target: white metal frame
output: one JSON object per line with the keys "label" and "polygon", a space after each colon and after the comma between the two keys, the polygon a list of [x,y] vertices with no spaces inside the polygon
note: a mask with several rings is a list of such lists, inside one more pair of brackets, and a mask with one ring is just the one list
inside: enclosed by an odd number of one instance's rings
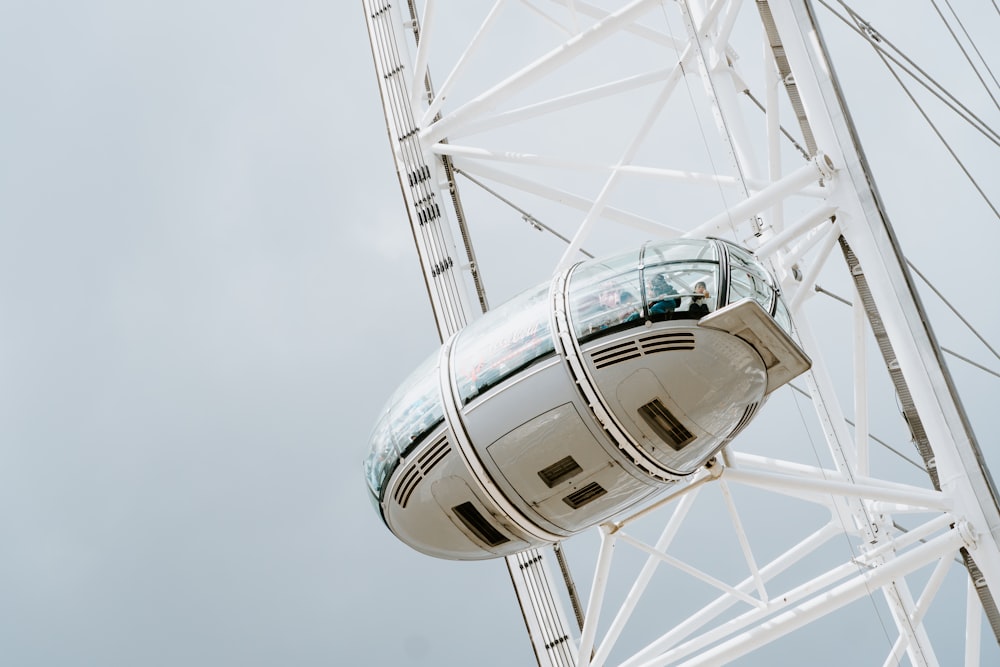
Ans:
{"label": "white metal frame", "polygon": [[[653,237],[727,235],[770,262],[781,280],[801,343],[815,364],[805,381],[827,449],[823,466],[740,451],[740,438],[712,464],[639,513],[602,525],[582,628],[572,632],[545,553],[535,551],[507,560],[539,665],[715,665],[731,662],[808,624],[819,623],[847,604],[878,592],[896,628],[882,664],[955,664],[939,657],[924,620],[950,571],[974,559],[977,579],[967,585],[965,665],[980,664],[981,598],[1000,589],[1000,515],[993,487],[950,381],[831,74],[810,4],[802,0],[775,0],[754,3],[735,0],[637,0],[608,10],[580,1],[503,0],[478,8],[482,20],[443,69],[443,83],[436,91],[429,83],[436,39],[456,41],[444,0],[425,0],[418,20],[381,0],[363,0],[405,204],[442,338],[468,322],[471,287],[453,240],[462,213],[449,207],[456,171],[546,206],[558,204],[577,217],[567,249],[553,263],[553,271],[577,260],[598,229],[612,225]],[[924,479],[873,473],[868,379],[885,364],[867,352],[875,317],[888,342],[889,370],[909,395],[933,453],[940,489]],[[529,152],[497,143],[495,136],[518,136],[515,127],[650,88],[648,108],[629,127],[606,119],[608,133],[621,137],[617,152],[593,158]],[[711,488],[721,496],[724,517],[738,544],[732,556],[747,572],[729,581],[669,552],[700,496]],[[705,105],[696,131],[704,132],[708,117],[717,132],[715,174],[668,161],[656,164],[641,161],[667,106],[682,98]],[[623,647],[621,639],[658,571],[690,578],[717,591],[717,596],[647,641]],[[746,487],[824,508],[829,518],[817,526],[789,526],[798,539],[767,559],[756,551],[739,498]],[[626,179],[730,192],[724,206],[702,210],[700,221],[685,228],[645,210],[627,208],[614,195]],[[564,38],[492,81],[470,73],[496,48],[495,31],[510,12],[526,13]],[[854,293],[848,333],[849,395],[821,332],[812,325],[817,284],[832,274],[846,275]],[[553,78],[614,40],[631,39],[661,55],[660,61],[636,61],[634,70],[617,78],[586,82],[566,92],[540,93]],[[762,123],[749,115],[743,92],[747,85],[732,38],[743,23],[757,24],[760,67],[765,110]],[[645,563],[614,603],[609,595],[619,544],[645,554]],[[783,579],[846,534],[853,547],[849,556],[787,584]],[[587,194],[569,190],[564,179],[545,180],[537,174],[557,172],[602,178]],[[791,162],[784,131],[800,134],[811,159]],[[664,529],[653,537],[632,529],[657,517]],[[902,516],[911,524],[904,533],[896,525]],[[479,91],[463,97],[462,83]],[[845,405],[855,416],[852,435]],[[845,270],[845,250],[856,262]]]}

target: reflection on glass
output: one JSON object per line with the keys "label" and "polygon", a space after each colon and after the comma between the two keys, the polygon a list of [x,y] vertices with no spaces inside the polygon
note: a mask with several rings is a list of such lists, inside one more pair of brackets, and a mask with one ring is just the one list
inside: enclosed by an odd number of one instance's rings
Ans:
{"label": "reflection on glass", "polygon": [[782,298],[779,296],[776,300],[776,311],[774,317],[775,320],[780,327],[789,334],[792,335],[792,326],[791,317]]}
{"label": "reflection on glass", "polygon": [[364,461],[365,478],[373,495],[381,497],[380,491],[385,480],[398,462],[398,454],[392,444],[388,428],[388,412],[384,411],[382,416],[376,424],[370,438],[370,449],[368,457]]}
{"label": "reflection on glass", "polygon": [[645,270],[650,317],[656,321],[658,315],[667,319],[682,319],[699,318],[717,308],[717,281],[718,264],[705,262],[701,263],[685,262],[653,267],[647,266]]}
{"label": "reflection on glass", "polygon": [[640,324],[642,316],[642,304],[637,253],[630,253],[606,261],[582,263],[573,273],[570,282],[570,311],[576,335],[582,339],[619,329],[623,325]]}
{"label": "reflection on glass", "polygon": [[439,423],[443,420],[444,413],[440,393],[440,384],[437,361],[437,353],[419,366],[398,389],[389,408],[391,437],[395,448],[404,456]]}
{"label": "reflection on glass", "polygon": [[735,245],[727,244],[729,250],[731,269],[729,303],[745,298],[751,298],[758,302],[767,313],[774,314],[774,301],[777,293],[776,285],[772,276],[749,252]]}
{"label": "reflection on glass", "polygon": [[657,321],[668,319],[697,319],[719,307],[719,295],[716,288],[719,283],[718,246],[714,240],[682,239],[645,244],[638,257],[632,252],[608,259],[583,262],[571,274],[569,286],[569,303],[574,332],[579,340],[584,341],[638,325],[647,319]]}
{"label": "reflection on glass", "polygon": [[709,240],[699,239],[678,239],[664,242],[648,243],[643,247],[643,254],[642,263],[646,266],[662,264],[670,262],[699,260],[713,262],[718,261],[718,255],[715,243]]}
{"label": "reflection on glass", "polygon": [[750,273],[743,269],[732,268],[730,275],[730,302],[735,302],[745,298],[751,298],[759,303],[766,312],[771,313],[772,300],[774,293],[770,285],[755,274]]}
{"label": "reflection on glass", "polygon": [[646,270],[646,295],[648,306],[648,312],[651,318],[658,316],[666,316],[676,311],[681,306],[681,299],[675,284],[675,278],[668,271],[652,272]]}
{"label": "reflection on glass", "polygon": [[551,309],[548,294],[548,285],[542,285],[527,291],[493,310],[467,327],[456,339],[453,366],[457,390],[463,404],[540,359],[554,352],[549,319]]}
{"label": "reflection on glass", "polygon": [[370,437],[370,452],[364,463],[365,475],[372,493],[379,498],[385,482],[399,464],[400,457],[406,454],[443,421],[444,413],[440,393],[437,360],[439,356],[435,353],[421,364],[403,383],[389,399]]}
{"label": "reflection on glass", "polygon": [[730,251],[731,265],[735,268],[740,268],[750,273],[769,286],[774,287],[772,278],[769,272],[747,251],[737,246],[730,244],[726,244]]}

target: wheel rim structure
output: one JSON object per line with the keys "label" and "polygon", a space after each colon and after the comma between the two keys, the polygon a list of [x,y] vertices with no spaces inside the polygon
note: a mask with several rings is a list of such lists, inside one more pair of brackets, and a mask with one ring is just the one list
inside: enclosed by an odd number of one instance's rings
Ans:
{"label": "wheel rim structure", "polygon": [[[393,156],[441,339],[461,328],[491,301],[533,284],[588,254],[602,254],[653,238],[717,235],[747,247],[775,271],[813,369],[774,395],[761,416],[707,467],[666,491],[654,504],[555,549],[527,552],[507,560],[539,665],[661,665],[770,664],[790,648],[816,664],[990,664],[1000,623],[993,597],[1000,588],[1000,514],[995,487],[879,193],[831,66],[814,5],[793,1],[633,1],[622,6],[572,2],[425,3],[422,8],[363,0]],[[583,602],[552,576],[564,549],[573,551],[574,572],[588,594]]]}

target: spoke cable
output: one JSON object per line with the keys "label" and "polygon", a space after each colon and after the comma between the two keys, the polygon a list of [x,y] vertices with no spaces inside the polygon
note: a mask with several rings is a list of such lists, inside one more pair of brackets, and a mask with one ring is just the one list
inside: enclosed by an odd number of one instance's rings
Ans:
{"label": "spoke cable", "polygon": [[[920,463],[914,460],[885,441],[874,435],[869,432],[868,437],[873,441],[918,469],[926,473],[926,468]],[[811,396],[803,389],[790,382],[788,386],[795,391],[810,399],[811,401]],[[856,427],[855,423],[845,417],[845,422],[849,424],[852,428]]]}
{"label": "spoke cable", "polygon": [[907,264],[942,301],[983,344],[1000,361],[1000,355],[972,325],[957,310],[951,303],[927,278],[924,274],[917,269],[908,259]]}
{"label": "spoke cable", "polygon": [[[835,516],[840,524],[843,536],[850,554],[852,562],[856,564],[858,575],[862,574],[864,569],[859,560],[859,555],[851,538],[852,534],[860,536],[860,531],[856,525],[853,531],[848,529],[843,514],[837,507],[835,500],[831,508],[831,514]],[[817,465],[821,472],[824,480],[828,479],[815,441],[809,428],[801,406],[793,392],[792,401],[797,410],[801,424],[806,433],[809,442]],[[874,592],[866,580],[864,587],[867,593],[865,597],[868,599],[881,628],[883,636],[890,648],[893,642],[889,635],[888,628],[874,597]],[[810,402],[812,402],[812,396],[789,382],[788,386],[805,395]]]}
{"label": "spoke cable", "polygon": [[[454,173],[462,176],[498,200],[512,208],[520,214],[522,219],[538,231],[543,231],[548,232],[568,245],[571,240],[551,227],[543,223],[530,213],[479,180],[458,168],[454,166]],[[581,247],[580,252],[589,258],[593,258],[594,255]]]}
{"label": "spoke cable", "polygon": [[[689,102],[697,123],[703,145],[713,173],[720,174],[721,170],[716,166],[715,159],[708,141],[707,135],[691,89],[691,84],[686,72],[683,61],[678,61],[678,66],[681,70]],[[690,42],[695,48],[698,59],[704,59],[704,54],[697,34],[699,27],[695,23],[686,0],[679,7],[682,14],[691,25],[691,35]],[[749,196],[746,180],[735,154],[733,156],[737,171],[737,175],[743,187],[744,197]],[[661,11],[670,37],[674,39],[674,31],[665,6],[661,6]],[[717,189],[723,208],[727,211],[731,208],[722,187],[721,183],[717,183]],[[714,96],[715,88],[706,63],[705,65],[705,77]],[[730,229],[734,238],[738,238],[735,221],[729,216]],[[732,139],[727,128],[725,129],[726,137],[732,147]]]}
{"label": "spoke cable", "polygon": [[[897,530],[904,535],[909,533],[911,529],[908,529],[897,522],[893,520],[893,527]],[[966,567],[964,562],[959,556],[953,557],[953,562],[963,567]],[[918,538],[918,542],[922,544],[926,544],[929,540],[926,538],[920,537],[922,538]]]}
{"label": "spoke cable", "polygon": [[[779,124],[779,128],[781,132],[792,144],[807,162],[811,159],[808,152],[790,132],[783,125]],[[760,111],[766,114],[766,107],[753,94],[748,88],[743,91],[744,95],[752,101]]]}
{"label": "spoke cable", "polygon": [[[935,0],[931,0],[931,4],[937,12],[941,20],[969,65],[982,85],[985,91],[998,109],[1000,109],[1000,105],[985,81],[963,45],[949,23]],[[948,1],[949,0],[945,0],[955,19],[972,46],[982,60],[982,57],[961,21]],[[992,72],[987,64],[987,70],[992,77]],[[996,85],[995,76],[993,80]]]}
{"label": "spoke cable", "polygon": [[[851,15],[858,25],[851,28],[863,35],[872,46],[890,74],[896,81],[969,181],[998,220],[1000,220],[1000,211],[985,192],[921,105],[917,101],[910,89],[904,84],[898,73],[888,62],[891,61],[912,76],[911,72],[883,49],[875,42],[884,42],[892,46],[890,42],[886,39],[846,5],[843,0],[838,0]],[[1000,135],[980,121],[974,114],[968,112],[979,124],[971,124],[1000,148]],[[918,78],[914,78],[959,115],[969,121],[968,117],[932,90]],[[840,15],[823,0],[819,1],[846,24],[846,19]],[[919,71],[938,87],[941,87],[930,77],[917,66]],[[904,55],[907,61],[913,63]]]}
{"label": "spoke cable", "polygon": [[[995,371],[960,354],[946,347],[941,346],[941,350],[994,376],[1000,378],[1000,372]],[[818,285],[813,289],[817,292],[840,302],[848,306],[853,305],[850,301]],[[977,333],[959,313],[952,308],[953,312],[963,321],[973,334],[977,336],[990,351],[996,354],[992,347]],[[935,290],[934,290],[943,301],[945,299]],[[926,282],[928,280],[922,275],[919,276]],[[933,286],[927,283],[929,287],[933,290]]]}
{"label": "spoke cable", "polygon": [[[882,33],[875,30],[870,23],[853,10],[842,0],[837,0],[848,13],[854,22],[843,16],[825,0],[819,0],[832,14],[865,40],[875,51],[894,63],[975,129],[996,145],[1000,146],[1000,134],[981,119],[938,82],[901,51]],[[887,52],[883,45],[887,46],[900,56],[905,63],[895,56]]]}

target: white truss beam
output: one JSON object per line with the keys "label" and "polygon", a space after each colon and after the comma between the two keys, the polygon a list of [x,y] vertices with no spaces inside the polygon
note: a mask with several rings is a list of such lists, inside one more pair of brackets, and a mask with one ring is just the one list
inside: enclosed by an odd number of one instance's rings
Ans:
{"label": "white truss beam", "polygon": [[[550,225],[572,237],[556,269],[577,260],[581,247],[611,225],[657,238],[718,235],[745,245],[773,264],[813,369],[805,379],[825,449],[814,447],[816,465],[738,451],[739,439],[709,468],[652,504],[603,526],[580,637],[571,632],[540,553],[531,552],[508,562],[538,660],[541,665],[609,665],[620,652],[625,666],[725,664],[878,590],[896,625],[888,654],[880,647],[878,661],[935,666],[940,662],[925,623],[954,560],[969,556],[979,569],[967,592],[965,664],[979,664],[983,604],[1000,583],[1000,512],[993,487],[893,235],[835,83],[808,0],[682,0],[677,3],[636,0],[611,12],[586,2],[516,3],[499,0],[485,11],[436,94],[426,85],[436,39],[447,39],[445,0],[430,0],[420,43],[408,46],[380,2],[369,0],[373,43],[383,100],[405,200],[440,331],[453,332],[468,320],[461,280],[448,263],[454,252],[450,216],[425,222],[427,201],[443,204],[457,195],[452,173],[497,184],[505,196],[566,212]],[[884,370],[907,407],[906,425],[934,451],[924,462],[940,488],[882,479],[871,432],[879,418],[868,379]],[[581,131],[579,148],[597,131],[614,152],[592,159],[557,152],[501,142],[524,125],[546,124],[562,133],[564,115],[630,98],[633,119],[635,92],[652,85],[656,98],[635,124],[606,119]],[[682,527],[716,488],[735,540],[731,555],[746,576],[718,576],[699,562],[672,554]],[[670,575],[708,586],[714,596],[670,628],[652,620],[660,635],[625,648],[623,639],[656,577]],[[489,40],[515,10],[542,24],[554,41],[544,43],[541,57],[479,82],[475,68]],[[827,509],[818,525],[796,526],[777,557],[754,550],[753,517],[739,500],[756,493]],[[821,303],[816,286],[840,270],[856,291],[839,358],[824,349],[822,325],[811,322]],[[599,48],[640,42],[644,55],[632,70],[571,81],[577,60],[600,64]],[[742,72],[736,34],[747,21],[755,24],[763,75]],[[614,585],[617,547],[634,548],[646,557],[618,603]],[[690,103],[698,127],[685,133],[657,132],[668,107]],[[845,537],[852,555],[805,577],[796,573]],[[679,190],[695,191],[695,222],[658,189]],[[708,157],[691,168],[669,141],[702,148]],[[931,575],[915,600],[906,577],[932,565]],[[574,193],[574,176],[601,177],[595,193]],[[640,538],[646,522],[667,515],[655,543]],[[660,208],[631,206],[638,180]],[[886,364],[865,352],[875,336]],[[763,106],[747,102],[753,87],[763,87]],[[603,638],[597,636],[604,612],[613,617]],[[460,98],[460,89],[471,82],[479,87]]]}

